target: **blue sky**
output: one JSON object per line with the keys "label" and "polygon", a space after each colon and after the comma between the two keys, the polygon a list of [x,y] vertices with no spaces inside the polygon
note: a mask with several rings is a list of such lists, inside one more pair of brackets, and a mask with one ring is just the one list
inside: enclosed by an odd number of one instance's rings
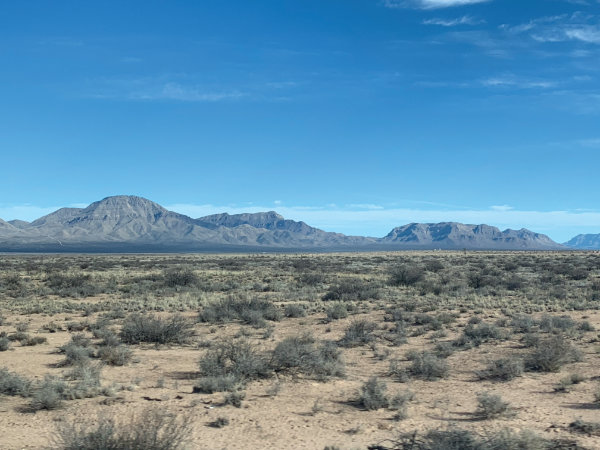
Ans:
{"label": "blue sky", "polygon": [[596,0],[364,0],[42,1],[0,2],[0,218],[31,220],[60,206],[83,205],[114,194],[136,194],[195,217],[209,213],[272,210],[328,230],[379,236],[406,222],[451,220],[516,228],[527,227],[563,242],[577,233],[600,232],[599,179],[600,143],[600,3]]}

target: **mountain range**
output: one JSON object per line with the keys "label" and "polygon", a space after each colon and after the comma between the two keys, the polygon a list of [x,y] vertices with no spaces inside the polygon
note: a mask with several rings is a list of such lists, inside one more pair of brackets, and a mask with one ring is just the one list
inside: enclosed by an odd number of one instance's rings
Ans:
{"label": "mountain range", "polygon": [[[277,251],[310,250],[318,251],[355,250],[448,249],[531,250],[557,250],[569,248],[553,241],[548,236],[523,229],[502,231],[490,225],[470,225],[452,222],[431,224],[413,223],[395,228],[383,237],[348,236],[340,233],[328,232],[312,227],[301,221],[288,220],[273,211],[231,215],[224,213],[194,219],[185,215],[170,211],[151,201],[137,196],[112,196],[93,203],[85,208],[62,208],[32,222],[17,220],[5,221],[0,218],[0,251],[51,252],[73,251],[124,252],[197,251]],[[600,235],[595,239],[583,237],[569,241],[568,246],[600,245]]]}

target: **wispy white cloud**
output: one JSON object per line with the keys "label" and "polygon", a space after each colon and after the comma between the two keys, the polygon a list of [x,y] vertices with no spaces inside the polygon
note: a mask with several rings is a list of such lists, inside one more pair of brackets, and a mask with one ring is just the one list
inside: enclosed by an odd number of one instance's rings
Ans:
{"label": "wispy white cloud", "polygon": [[465,15],[461,17],[451,19],[441,18],[435,18],[424,20],[422,23],[426,25],[436,25],[446,27],[451,27],[463,25],[476,25],[480,24],[485,23],[485,20],[479,19],[473,18],[475,17]]}
{"label": "wispy white cloud", "polygon": [[531,38],[538,42],[547,43],[552,43],[570,41],[577,41],[592,44],[600,44],[600,23],[597,16],[586,14],[579,12],[574,12],[576,13],[542,17],[521,24],[515,25],[501,25],[500,28],[506,32],[515,35],[524,33],[528,33]]}
{"label": "wispy white cloud", "polygon": [[165,101],[188,102],[216,102],[244,100],[271,100],[275,101],[289,99],[281,95],[303,84],[295,81],[270,81],[258,83],[242,83],[235,87],[215,82],[204,81],[200,75],[188,74],[166,74],[162,75],[134,78],[110,78],[89,80],[81,95],[87,98],[128,101]]}
{"label": "wispy white cloud", "polygon": [[383,0],[383,5],[388,8],[403,8],[410,7],[422,9],[436,9],[461,6],[483,3],[491,1],[492,0]]}
{"label": "wispy white cloud", "polygon": [[247,94],[234,90],[230,91],[224,90],[217,90],[213,88],[205,88],[195,85],[187,85],[181,83],[148,79],[134,79],[132,80],[108,80],[98,83],[90,97],[100,99],[110,99],[136,101],[169,101],[192,102],[215,102],[227,100],[236,100]]}
{"label": "wispy white cloud", "polygon": [[489,208],[495,211],[509,211],[514,209],[512,206],[508,205],[494,205]]}
{"label": "wispy white cloud", "polygon": [[148,89],[130,93],[128,97],[132,100],[170,100],[188,102],[216,102],[226,100],[232,100],[239,99],[247,94],[236,91],[213,91],[205,90],[199,87],[191,86],[187,86],[177,83],[170,82],[152,89]]}
{"label": "wispy white cloud", "polygon": [[558,83],[553,81],[543,80],[534,80],[517,77],[513,75],[504,75],[502,76],[492,77],[481,80],[481,84],[488,87],[509,87],[523,89],[539,88],[544,89],[556,87]]}
{"label": "wispy white cloud", "polygon": [[593,138],[589,139],[583,139],[576,141],[576,143],[583,147],[592,148],[600,148],[600,138]]}

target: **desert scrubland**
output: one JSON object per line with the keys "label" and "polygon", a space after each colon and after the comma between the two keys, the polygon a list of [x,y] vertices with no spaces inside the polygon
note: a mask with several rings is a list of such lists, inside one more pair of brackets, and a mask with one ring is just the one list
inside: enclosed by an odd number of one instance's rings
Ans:
{"label": "desert scrubland", "polygon": [[600,449],[600,253],[585,252],[430,252],[385,253],[190,255],[0,255],[0,448],[125,449],[235,448],[398,449]]}

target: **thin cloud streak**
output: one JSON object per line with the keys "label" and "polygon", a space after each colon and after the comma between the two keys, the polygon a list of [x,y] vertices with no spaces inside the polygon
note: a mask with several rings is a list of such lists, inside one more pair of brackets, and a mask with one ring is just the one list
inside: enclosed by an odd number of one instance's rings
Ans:
{"label": "thin cloud streak", "polygon": [[421,9],[437,9],[470,5],[475,4],[488,2],[492,0],[384,0],[383,4],[385,7],[393,9],[411,7]]}
{"label": "thin cloud streak", "polygon": [[452,19],[436,18],[424,20],[421,24],[428,25],[436,25],[446,27],[451,27],[463,25],[476,25],[485,23],[485,21],[480,19],[476,19],[473,17],[465,15],[461,17]]}

